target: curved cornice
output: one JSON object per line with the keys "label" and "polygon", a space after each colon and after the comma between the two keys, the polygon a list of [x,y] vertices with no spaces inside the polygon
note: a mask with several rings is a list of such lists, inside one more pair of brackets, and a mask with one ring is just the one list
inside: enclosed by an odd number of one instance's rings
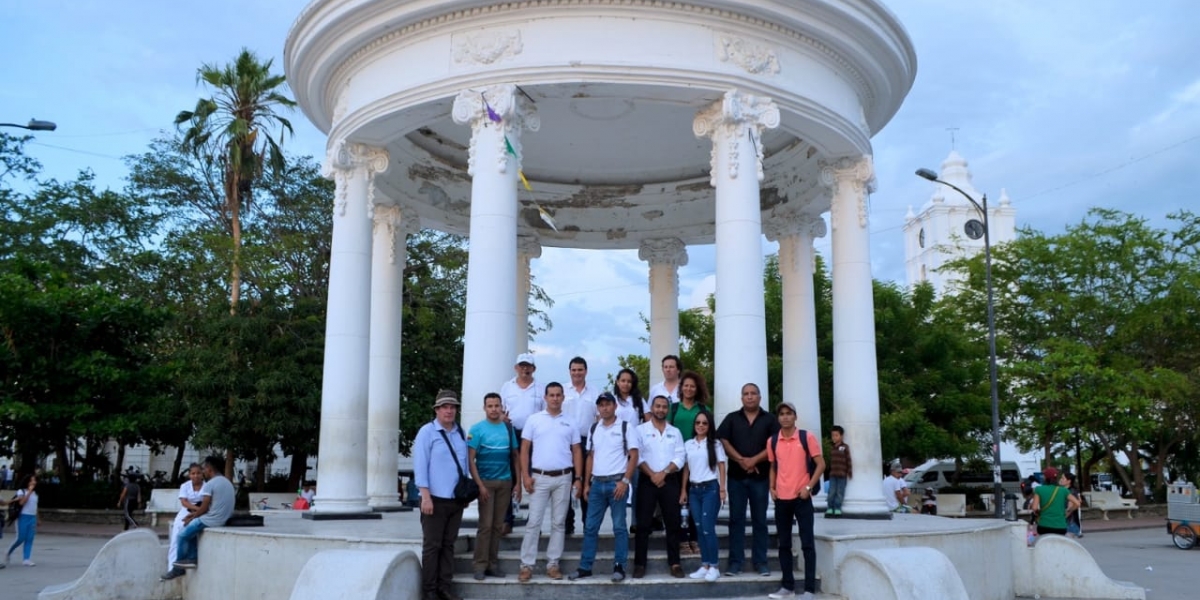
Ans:
{"label": "curved cornice", "polygon": [[563,8],[591,10],[607,15],[646,17],[648,10],[705,24],[772,33],[789,39],[828,63],[852,84],[864,109],[865,124],[870,135],[882,128],[898,109],[915,78],[916,58],[910,39],[894,15],[875,0],[603,0],[530,0],[503,2],[484,0],[411,0],[404,2],[377,0],[315,0],[302,11],[291,28],[285,46],[284,61],[289,83],[307,117],[319,128],[328,132],[332,125],[335,97],[360,59],[403,38],[479,20],[522,20],[563,15]]}

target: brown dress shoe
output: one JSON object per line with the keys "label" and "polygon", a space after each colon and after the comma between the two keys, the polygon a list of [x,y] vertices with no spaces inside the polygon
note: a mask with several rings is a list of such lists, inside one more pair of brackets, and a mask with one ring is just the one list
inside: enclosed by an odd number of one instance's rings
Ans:
{"label": "brown dress shoe", "polygon": [[690,554],[695,557],[700,555],[700,549],[697,541],[689,542],[690,550]]}
{"label": "brown dress shoe", "polygon": [[563,579],[563,575],[558,565],[554,564],[547,567],[546,573],[549,578],[555,580],[559,580]]}
{"label": "brown dress shoe", "polygon": [[675,564],[677,565],[671,565],[670,570],[672,577],[677,578],[682,578],[685,576],[681,565]]}
{"label": "brown dress shoe", "polygon": [[522,566],[519,573],[518,580],[519,582],[524,583],[528,582],[531,580],[533,572],[532,568],[528,566]]}
{"label": "brown dress shoe", "polygon": [[646,565],[634,565],[633,575],[632,575],[634,579],[640,579],[645,577],[646,571]]}

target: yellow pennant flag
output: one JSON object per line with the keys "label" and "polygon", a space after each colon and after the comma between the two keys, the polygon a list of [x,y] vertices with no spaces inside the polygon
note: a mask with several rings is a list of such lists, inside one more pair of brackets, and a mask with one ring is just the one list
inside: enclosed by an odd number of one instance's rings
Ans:
{"label": "yellow pennant flag", "polygon": [[533,189],[525,176],[522,171],[518,170],[518,175],[525,189],[532,192]]}

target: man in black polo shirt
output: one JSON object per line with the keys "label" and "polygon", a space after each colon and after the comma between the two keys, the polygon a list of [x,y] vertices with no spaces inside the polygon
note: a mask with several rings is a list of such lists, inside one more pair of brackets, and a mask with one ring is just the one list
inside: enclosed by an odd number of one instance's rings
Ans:
{"label": "man in black polo shirt", "polygon": [[717,431],[729,459],[727,482],[729,505],[729,560],[725,576],[735,576],[743,570],[746,510],[748,502],[752,521],[753,544],[751,557],[754,568],[761,576],[770,577],[770,571],[767,560],[768,536],[766,513],[769,500],[769,477],[770,465],[767,455],[768,440],[780,429],[773,414],[760,409],[761,395],[758,385],[748,382],[741,389],[742,409],[727,414]]}

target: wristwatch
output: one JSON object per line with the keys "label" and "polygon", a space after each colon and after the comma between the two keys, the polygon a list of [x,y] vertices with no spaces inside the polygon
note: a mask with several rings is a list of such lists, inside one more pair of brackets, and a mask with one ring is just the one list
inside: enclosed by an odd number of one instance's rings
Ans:
{"label": "wristwatch", "polygon": [[627,478],[622,478],[620,481],[628,486],[632,485],[631,484],[630,480]]}

